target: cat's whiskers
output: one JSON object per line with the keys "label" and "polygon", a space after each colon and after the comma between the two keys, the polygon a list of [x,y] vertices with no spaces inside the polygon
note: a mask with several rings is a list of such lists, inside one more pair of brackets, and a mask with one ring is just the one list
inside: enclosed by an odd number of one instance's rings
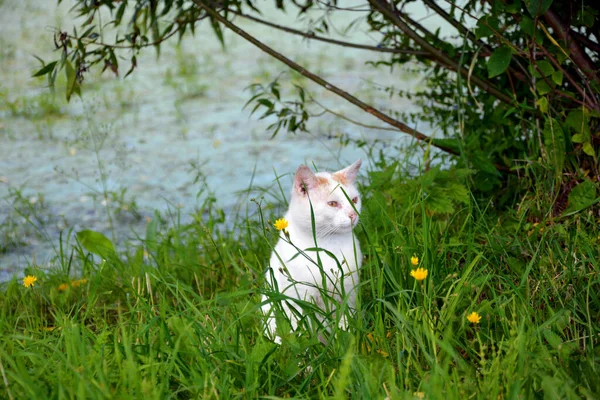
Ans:
{"label": "cat's whiskers", "polygon": [[325,226],[324,228],[318,229],[316,231],[316,236],[319,237],[324,238],[332,235],[338,232],[339,231],[339,227],[332,225],[330,226]]}

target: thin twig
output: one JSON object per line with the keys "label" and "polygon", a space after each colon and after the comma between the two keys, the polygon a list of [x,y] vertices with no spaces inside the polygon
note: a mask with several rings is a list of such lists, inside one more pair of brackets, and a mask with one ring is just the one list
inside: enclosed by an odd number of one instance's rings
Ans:
{"label": "thin twig", "polygon": [[[374,9],[378,10],[391,22],[418,45],[431,54],[433,58],[443,63],[447,68],[460,74],[466,78],[469,74],[468,69],[461,66],[451,58],[419,35],[413,30],[389,7],[388,3],[382,0],[369,0]],[[515,105],[515,100],[500,90],[490,82],[483,79],[473,74],[470,79],[476,85],[500,100],[511,105]]]}
{"label": "thin twig", "polygon": [[[561,71],[566,79],[571,83],[577,92],[581,95],[584,100],[583,104],[591,109],[595,109],[600,111],[600,107],[599,107],[595,97],[591,92],[588,96],[585,91],[580,87],[574,79],[543,46],[539,45],[538,46],[555,67]],[[586,104],[585,101],[587,98],[591,104]],[[569,97],[568,95],[564,97]]]}
{"label": "thin twig", "polygon": [[594,63],[590,58],[579,46],[576,40],[571,37],[570,32],[565,29],[561,20],[552,10],[548,10],[544,15],[544,18],[553,29],[561,41],[562,40],[567,44],[569,56],[587,78],[597,83],[600,83],[600,79],[597,74]]}
{"label": "thin twig", "polygon": [[304,37],[308,39],[315,40],[338,45],[345,47],[355,48],[379,52],[401,54],[406,54],[428,56],[429,54],[424,51],[401,49],[384,48],[373,46],[342,41],[317,35],[312,32],[308,33],[274,23],[246,14],[238,12],[234,10],[228,9],[227,12],[255,22],[281,30],[286,32]]}
{"label": "thin twig", "polygon": [[[129,45],[111,44],[106,43],[92,39],[84,37],[79,37],[67,34],[67,38],[74,40],[80,40],[84,41],[86,45],[94,45],[116,49],[127,49],[142,48],[154,46],[160,44],[168,39],[180,31],[183,27],[189,23],[194,22],[200,21],[206,17],[205,15],[194,20],[180,22],[177,27],[171,32],[166,35],[162,38],[150,43],[146,43],[138,44],[133,43]],[[56,28],[48,27],[52,29],[56,33],[64,33]]]}
{"label": "thin twig", "polygon": [[318,105],[320,107],[326,112],[331,114],[339,118],[347,121],[353,124],[369,129],[384,130],[386,131],[401,132],[399,129],[395,128],[384,127],[365,124],[361,123],[350,118],[340,113],[338,113],[326,107],[316,100],[311,96],[310,97],[311,101]]}

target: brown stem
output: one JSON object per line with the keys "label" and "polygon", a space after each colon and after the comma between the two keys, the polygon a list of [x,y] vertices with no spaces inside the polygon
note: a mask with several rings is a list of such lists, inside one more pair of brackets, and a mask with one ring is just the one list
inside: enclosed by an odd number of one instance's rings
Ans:
{"label": "brown stem", "polygon": [[286,32],[304,37],[310,39],[338,45],[345,47],[355,48],[379,52],[389,53],[417,55],[424,56],[430,55],[424,51],[400,49],[385,48],[381,48],[374,46],[359,44],[343,41],[333,39],[316,35],[313,33],[306,33],[295,29],[280,25],[246,14],[240,13],[234,10],[228,9],[227,12],[261,24],[275,28]]}
{"label": "brown stem", "polygon": [[370,114],[388,124],[397,128],[401,131],[417,139],[431,143],[431,145],[451,154],[458,155],[455,150],[446,146],[436,144],[432,138],[418,131],[374,108],[355,97],[307,70],[298,64],[274,50],[226,19],[211,7],[213,5],[211,0],[193,0],[193,2],[208,13],[213,18],[266,53],[282,62],[294,70],[328,90],[336,94]]}
{"label": "brown stem", "polygon": [[570,34],[574,36],[576,40],[580,42],[589,49],[598,53],[600,53],[600,44],[596,42],[595,42],[586,36],[578,32],[574,31],[570,31]]}
{"label": "brown stem", "polygon": [[553,29],[559,38],[566,43],[569,55],[572,60],[586,77],[590,80],[600,84],[600,80],[596,72],[596,67],[597,67],[586,53],[581,49],[576,40],[571,37],[571,32],[567,30],[561,20],[552,10],[548,10],[543,16],[546,21]]}
{"label": "brown stem", "polygon": [[[452,59],[432,45],[420,36],[405,23],[384,0],[368,0],[373,8],[378,10],[389,20],[395,25],[405,34],[422,48],[431,54],[433,58],[446,65],[451,70],[459,73],[466,78],[470,75],[468,69],[462,67]],[[497,88],[492,83],[472,74],[470,78],[472,82],[480,88],[504,102],[511,105],[515,104],[515,100]]]}

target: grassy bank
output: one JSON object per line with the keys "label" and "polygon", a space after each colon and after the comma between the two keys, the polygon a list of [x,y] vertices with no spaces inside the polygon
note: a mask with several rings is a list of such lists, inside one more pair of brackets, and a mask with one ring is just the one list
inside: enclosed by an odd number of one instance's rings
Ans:
{"label": "grassy bank", "polygon": [[[166,223],[150,222],[142,245],[126,254],[115,255],[106,241],[90,233],[81,235],[79,243],[63,244],[56,271],[29,268],[26,273],[38,280],[25,288],[22,276],[4,284],[0,293],[1,398],[23,399],[58,398],[247,398],[264,397],[407,398],[594,398],[599,393],[600,323],[599,231],[592,215],[584,210],[566,219],[543,219],[547,208],[540,194],[529,194],[509,211],[497,212],[491,203],[475,202],[469,192],[442,183],[456,178],[435,170],[412,180],[399,167],[380,162],[362,189],[364,204],[358,231],[364,254],[359,310],[347,331],[330,332],[315,326],[298,335],[285,336],[279,347],[261,335],[260,295],[264,292],[262,274],[276,235],[269,223],[284,212],[257,196],[250,215],[237,218],[234,227],[225,224],[223,215],[208,200],[192,225],[179,225],[176,216]],[[444,193],[446,205],[419,200],[437,190]],[[409,273],[418,266],[427,270],[427,277],[419,282]],[[466,317],[475,311],[481,318],[477,323]],[[450,212],[435,212],[443,205]]]}

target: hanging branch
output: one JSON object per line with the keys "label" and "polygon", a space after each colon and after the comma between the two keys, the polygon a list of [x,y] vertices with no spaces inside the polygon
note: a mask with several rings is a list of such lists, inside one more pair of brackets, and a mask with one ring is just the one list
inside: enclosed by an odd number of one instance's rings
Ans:
{"label": "hanging branch", "polygon": [[402,49],[384,48],[373,46],[342,41],[321,36],[319,36],[313,33],[307,33],[291,28],[273,23],[247,14],[242,13],[229,9],[227,12],[273,28],[304,37],[311,40],[315,40],[351,48],[354,48],[378,52],[400,54],[406,54],[424,56],[429,56],[429,53],[423,51],[407,49]]}
{"label": "hanging branch", "polygon": [[600,84],[600,80],[596,70],[598,66],[594,64],[588,55],[581,49],[576,40],[572,39],[570,32],[565,29],[563,24],[559,17],[551,10],[549,10],[544,14],[544,18],[554,31],[560,40],[564,41],[567,45],[568,52],[570,57],[584,75],[591,81],[595,82],[596,84]]}
{"label": "hanging branch", "polygon": [[399,121],[376,109],[318,76],[307,70],[298,64],[266,45],[223,17],[213,8],[215,5],[211,0],[193,0],[193,2],[203,9],[215,20],[219,22],[263,51],[287,65],[294,70],[328,90],[336,94],[362,109],[366,112],[407,134],[419,140],[427,142],[445,152],[451,154],[458,155],[457,151],[450,147],[435,143],[434,139],[418,131]]}
{"label": "hanging branch", "polygon": [[[466,79],[469,75],[469,70],[461,66],[448,56],[420,36],[405,23],[385,1],[379,0],[368,0],[373,8],[378,10],[391,22],[396,26],[411,39],[426,51],[430,53],[435,59],[451,70],[459,73]],[[485,91],[502,101],[511,105],[515,105],[515,100],[500,90],[490,82],[471,74],[470,78],[473,83]]]}

